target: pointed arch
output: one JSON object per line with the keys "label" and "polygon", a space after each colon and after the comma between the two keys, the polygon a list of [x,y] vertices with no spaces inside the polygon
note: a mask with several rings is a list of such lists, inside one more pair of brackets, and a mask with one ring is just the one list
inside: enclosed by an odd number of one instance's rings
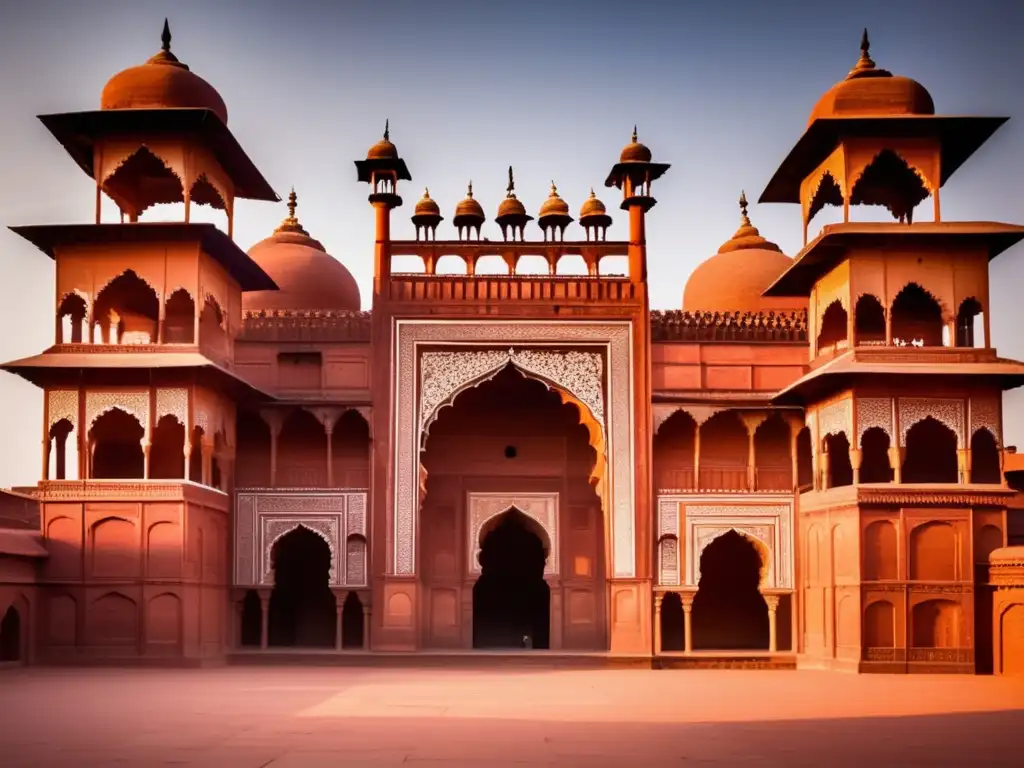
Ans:
{"label": "pointed arch", "polygon": [[200,173],[191,186],[189,196],[192,203],[199,205],[206,205],[219,210],[227,211],[227,195],[217,184],[209,179],[205,173]]}
{"label": "pointed arch", "polygon": [[187,289],[180,287],[172,292],[166,300],[164,307],[164,321],[163,342],[173,344],[194,344],[195,317],[196,307],[192,296]]}
{"label": "pointed arch", "polygon": [[943,346],[943,308],[938,299],[916,282],[910,282],[903,287],[893,300],[890,311],[893,342],[898,345],[907,346]]}
{"label": "pointed arch", "polygon": [[838,182],[831,172],[826,170],[822,174],[818,181],[816,188],[809,201],[809,205],[806,217],[807,224],[827,205],[842,207],[844,203],[843,192]]}
{"label": "pointed arch", "polygon": [[143,211],[154,205],[184,202],[184,183],[169,163],[150,147],[141,145],[123,159],[102,181],[101,187],[118,205],[122,212],[129,215],[134,222]]}
{"label": "pointed arch", "polygon": [[848,345],[848,314],[841,301],[837,298],[828,305],[821,317],[817,342],[817,351],[819,352],[830,347],[841,348]]}
{"label": "pointed arch", "polygon": [[955,346],[960,347],[965,347],[969,348],[978,346],[980,341],[981,346],[985,346],[984,319],[984,310],[980,302],[972,296],[967,298],[962,301],[957,313]]}
{"label": "pointed arch", "polygon": [[57,321],[57,334],[56,343],[86,343],[90,341],[86,324],[88,313],[88,300],[79,292],[73,289],[62,297],[58,308]]}
{"label": "pointed arch", "polygon": [[112,279],[96,294],[92,318],[93,328],[99,327],[103,343],[113,344],[154,343],[158,336],[157,329],[160,314],[158,292],[132,269],[127,269]]}
{"label": "pointed arch", "polygon": [[862,294],[857,300],[854,313],[855,337],[854,343],[861,346],[886,344],[886,319],[884,306],[878,298],[871,294]]}
{"label": "pointed arch", "polygon": [[897,220],[911,222],[914,208],[931,194],[930,186],[921,170],[915,167],[892,149],[883,149],[877,153],[851,182],[850,205],[876,205],[885,207]]}

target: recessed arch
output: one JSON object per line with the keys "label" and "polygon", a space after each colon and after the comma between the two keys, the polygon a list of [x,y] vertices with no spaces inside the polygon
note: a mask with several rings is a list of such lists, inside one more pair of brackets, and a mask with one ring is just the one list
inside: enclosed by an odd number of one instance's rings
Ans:
{"label": "recessed arch", "polygon": [[146,344],[155,342],[157,338],[157,327],[159,316],[159,301],[156,290],[132,269],[127,269],[108,282],[96,295],[92,320],[93,328],[98,328],[103,344]]}
{"label": "recessed arch", "polygon": [[831,347],[840,348],[848,344],[848,314],[841,301],[837,298],[828,305],[821,317],[817,341],[817,349],[819,353]]}
{"label": "recessed arch", "polygon": [[195,303],[189,291],[184,288],[177,288],[168,297],[164,306],[164,324],[163,339],[164,343],[181,344],[195,344],[194,332],[195,328]]}
{"label": "recessed arch", "polygon": [[886,322],[885,309],[881,301],[875,296],[871,294],[863,294],[856,301],[854,316],[855,330],[855,345],[883,345],[886,341]]}
{"label": "recessed arch", "polygon": [[731,528],[712,538],[699,554],[700,576],[693,604],[693,649],[767,649],[769,645],[769,630],[767,605],[759,590],[765,580],[765,544],[749,533]]}
{"label": "recessed arch", "polygon": [[930,195],[929,186],[922,172],[891,149],[883,149],[876,154],[854,179],[851,187],[850,204],[883,206],[899,221],[912,222],[914,208]]}
{"label": "recessed arch", "polygon": [[92,454],[90,477],[98,479],[141,479],[144,475],[144,455],[142,446],[145,430],[137,416],[115,406],[106,410],[95,418],[89,430],[89,437]]}
{"label": "recessed arch", "polygon": [[827,488],[848,486],[853,484],[853,471],[850,453],[850,443],[845,431],[827,434],[823,439],[824,454],[827,458]]}
{"label": "recessed arch", "polygon": [[859,472],[859,483],[887,483],[893,481],[893,472],[890,462],[889,453],[891,442],[888,433],[882,427],[872,426],[865,430],[861,436],[860,448],[861,452],[861,462]]}
{"label": "recessed arch", "polygon": [[943,346],[943,308],[938,299],[917,283],[911,281],[899,291],[892,303],[890,311],[893,343],[902,346]]}
{"label": "recessed arch", "polygon": [[57,321],[57,343],[89,343],[90,339],[87,325],[88,309],[88,302],[85,297],[76,291],[71,291],[63,296],[58,307]]}
{"label": "recessed arch", "polygon": [[102,188],[115,202],[123,213],[135,221],[142,212],[154,205],[179,203],[184,202],[184,183],[168,162],[161,158],[154,148],[143,145],[122,160],[111,173],[103,179]]}
{"label": "recessed arch", "polygon": [[970,479],[972,483],[998,484],[1002,483],[1001,457],[997,439],[986,426],[978,429],[972,434],[970,444]]}
{"label": "recessed arch", "polygon": [[842,189],[832,173],[826,170],[822,174],[813,193],[810,198],[806,218],[807,224],[827,205],[841,207],[845,204]]}
{"label": "recessed arch", "polygon": [[913,424],[906,433],[905,441],[905,455],[902,468],[901,479],[903,483],[960,483],[957,434],[945,424],[930,415]]}

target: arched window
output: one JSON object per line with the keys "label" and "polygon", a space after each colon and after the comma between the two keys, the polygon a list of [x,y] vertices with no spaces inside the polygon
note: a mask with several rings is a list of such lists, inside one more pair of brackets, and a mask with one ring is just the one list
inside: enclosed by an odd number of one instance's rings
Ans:
{"label": "arched window", "polygon": [[180,479],[185,477],[184,454],[184,448],[185,428],[175,416],[167,414],[161,417],[153,432],[150,453],[150,477],[164,479]]}
{"label": "arched window", "polygon": [[889,458],[890,438],[884,430],[878,427],[871,427],[865,431],[861,438],[861,464],[859,472],[859,482],[864,483],[887,483],[893,481],[893,471],[891,467]]}
{"label": "arched window", "polygon": [[88,332],[85,327],[87,312],[87,304],[81,296],[72,292],[65,296],[60,305],[58,312],[58,332],[57,343],[89,343]]}
{"label": "arched window", "polygon": [[156,342],[159,311],[159,302],[156,292],[132,270],[127,270],[112,281],[97,295],[94,308],[93,322],[100,330],[102,341],[107,344],[148,344]]}
{"label": "arched window", "polygon": [[1001,484],[1002,478],[1000,455],[996,439],[988,429],[982,428],[975,431],[971,438],[971,483],[978,483]]}
{"label": "arched window", "polygon": [[736,411],[724,411],[713,416],[700,427],[700,459],[698,487],[704,490],[746,490],[748,485],[747,470],[749,451],[749,439],[747,429]]}
{"label": "arched window", "polygon": [[848,330],[847,326],[848,316],[846,311],[837,299],[827,307],[822,317],[817,342],[817,348],[819,353],[826,351],[830,348],[840,348],[848,344]]}
{"label": "arched window", "polygon": [[163,342],[174,344],[195,344],[194,333],[195,304],[190,294],[184,289],[176,289],[168,298],[165,305],[165,312]]}
{"label": "arched window", "polygon": [[874,295],[866,294],[858,298],[855,309],[855,344],[860,345],[880,345],[886,342],[886,322],[885,313],[882,303]]}
{"label": "arched window", "polygon": [[790,426],[779,414],[775,413],[759,425],[755,433],[756,490],[791,491],[793,487]]}
{"label": "arched window", "polygon": [[956,434],[949,427],[929,416],[913,425],[906,435],[906,449],[901,478],[903,483],[959,483]]}
{"label": "arched window", "polygon": [[915,283],[910,283],[901,290],[894,300],[891,311],[893,343],[902,346],[942,346],[944,328],[941,307],[938,301],[930,294]]}
{"label": "arched window", "polygon": [[802,490],[808,490],[813,487],[814,481],[813,456],[812,443],[810,429],[806,426],[798,433],[797,440],[798,487]]}
{"label": "arched window", "polygon": [[685,411],[679,410],[672,414],[660,427],[654,437],[653,444],[653,458],[656,489],[663,490],[667,489],[686,490],[694,488],[694,458],[695,438],[698,427],[692,416]]}
{"label": "arched window", "polygon": [[831,488],[852,485],[853,481],[853,471],[850,456],[850,443],[845,433],[841,432],[827,435],[824,439],[825,452],[828,458],[828,471],[827,488]]}
{"label": "arched window", "polygon": [[77,436],[74,426],[68,419],[64,418],[51,425],[49,432],[49,455],[48,478],[53,479],[79,479],[78,443]]}
{"label": "arched window", "polygon": [[855,182],[850,194],[850,205],[882,205],[899,221],[909,223],[913,220],[913,209],[930,194],[920,175],[896,153],[888,149],[884,149],[876,155]]}
{"label": "arched window", "polygon": [[131,221],[137,221],[139,215],[152,205],[179,203],[184,201],[182,182],[174,172],[159,157],[146,147],[140,147],[111,174],[103,180],[102,187],[118,205],[123,214],[127,214]]}
{"label": "arched window", "polygon": [[142,445],[144,430],[136,417],[120,409],[116,408],[104,413],[97,418],[89,431],[90,441],[93,447],[91,477],[99,479],[141,479],[144,475],[144,457]]}
{"label": "arched window", "polygon": [[962,302],[958,311],[956,329],[956,347],[973,347],[984,346],[985,342],[983,326],[983,311],[980,303],[972,297]]}

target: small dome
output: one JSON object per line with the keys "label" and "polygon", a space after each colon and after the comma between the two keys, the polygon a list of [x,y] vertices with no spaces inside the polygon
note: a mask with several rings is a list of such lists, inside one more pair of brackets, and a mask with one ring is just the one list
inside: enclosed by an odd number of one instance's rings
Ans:
{"label": "small dome", "polygon": [[105,85],[101,94],[100,107],[104,110],[135,109],[169,109],[178,108],[209,109],[226,124],[228,118],[226,105],[216,90],[202,78],[195,74],[170,51],[171,34],[166,19],[162,35],[162,50],[143,64],[126,69],[113,76]]}
{"label": "small dome", "polygon": [[485,219],[485,215],[481,205],[473,196],[472,182],[470,181],[468,186],[467,197],[458,203],[455,210],[455,217],[459,218],[464,217],[471,217],[480,219],[481,221]]}
{"label": "small dome", "polygon": [[747,215],[745,195],[741,195],[741,225],[732,238],[722,245],[717,253],[699,265],[690,276],[684,289],[683,306],[684,311],[735,312],[792,311],[806,307],[806,299],[783,297],[765,297],[761,294],[792,264],[792,260],[783,254],[777,245],[766,240],[751,223]]}
{"label": "small dome", "polygon": [[1024,565],[1024,546],[1018,545],[1004,547],[998,548],[989,554],[989,562],[992,564],[1017,564]]}
{"label": "small dome", "polygon": [[591,216],[605,215],[607,213],[606,208],[602,201],[598,199],[593,189],[591,189],[589,198],[583,204],[580,211],[580,219],[582,220]]}
{"label": "small dome", "polygon": [[549,197],[545,200],[540,209],[539,217],[556,216],[569,216],[569,206],[558,194],[555,183],[552,180]]}
{"label": "small dome", "polygon": [[322,244],[308,235],[295,216],[297,199],[293,189],[289,197],[289,215],[271,236],[254,245],[247,254],[278,284],[279,290],[247,292],[242,294],[242,308],[250,310],[335,310],[359,311],[361,304],[358,286],[347,268],[327,253]]}
{"label": "small dome", "polygon": [[417,202],[414,211],[414,216],[440,216],[440,209],[437,203],[429,196],[429,189],[425,189],[423,197]]}
{"label": "small dome", "polygon": [[367,160],[395,160],[399,158],[398,150],[394,144],[390,141],[389,132],[389,119],[386,124],[382,140],[373,145],[367,152]]}
{"label": "small dome", "polygon": [[827,91],[819,100],[810,114],[808,126],[820,118],[889,117],[935,114],[934,101],[924,86],[912,79],[894,75],[886,70],[878,69],[869,54],[869,40],[865,29],[861,44],[861,57],[847,76]]}
{"label": "small dome", "polygon": [[526,211],[525,206],[513,194],[503,200],[500,204],[498,210],[498,217],[502,217],[512,215],[519,215],[526,216]]}
{"label": "small dome", "polygon": [[637,130],[635,125],[631,142],[625,146],[620,155],[620,163],[629,163],[633,162],[644,163],[649,163],[652,159],[652,154],[650,149],[646,146],[638,141]]}

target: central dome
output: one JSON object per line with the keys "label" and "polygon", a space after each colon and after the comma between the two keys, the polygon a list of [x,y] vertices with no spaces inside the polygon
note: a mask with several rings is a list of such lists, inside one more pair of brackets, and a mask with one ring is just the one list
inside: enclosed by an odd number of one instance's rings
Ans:
{"label": "central dome", "polygon": [[106,83],[101,94],[100,105],[102,110],[137,109],[208,109],[218,116],[222,122],[227,123],[228,115],[226,105],[217,91],[206,81],[194,73],[170,51],[171,33],[166,19],[162,35],[162,50],[142,65],[129,68],[115,75]]}
{"label": "central dome", "polygon": [[740,197],[741,225],[732,238],[723,244],[715,255],[701,263],[690,276],[684,289],[683,310],[691,312],[739,312],[792,311],[806,307],[806,299],[783,297],[763,297],[763,292],[793,263],[777,245],[765,239],[751,223],[747,214],[747,202],[744,194]]}
{"label": "central dome", "polygon": [[293,190],[289,196],[289,215],[271,236],[254,245],[247,254],[276,282],[280,290],[247,292],[242,294],[243,308],[249,310],[330,310],[359,311],[362,304],[357,284],[345,266],[328,254],[321,243],[308,235],[295,216],[297,198]]}
{"label": "central dome", "polygon": [[895,75],[885,70],[877,68],[869,53],[869,40],[865,28],[861,43],[861,57],[845,79],[836,84],[823,95],[810,114],[808,126],[820,118],[886,117],[922,115],[927,116],[935,114],[934,101],[924,86],[912,79]]}

